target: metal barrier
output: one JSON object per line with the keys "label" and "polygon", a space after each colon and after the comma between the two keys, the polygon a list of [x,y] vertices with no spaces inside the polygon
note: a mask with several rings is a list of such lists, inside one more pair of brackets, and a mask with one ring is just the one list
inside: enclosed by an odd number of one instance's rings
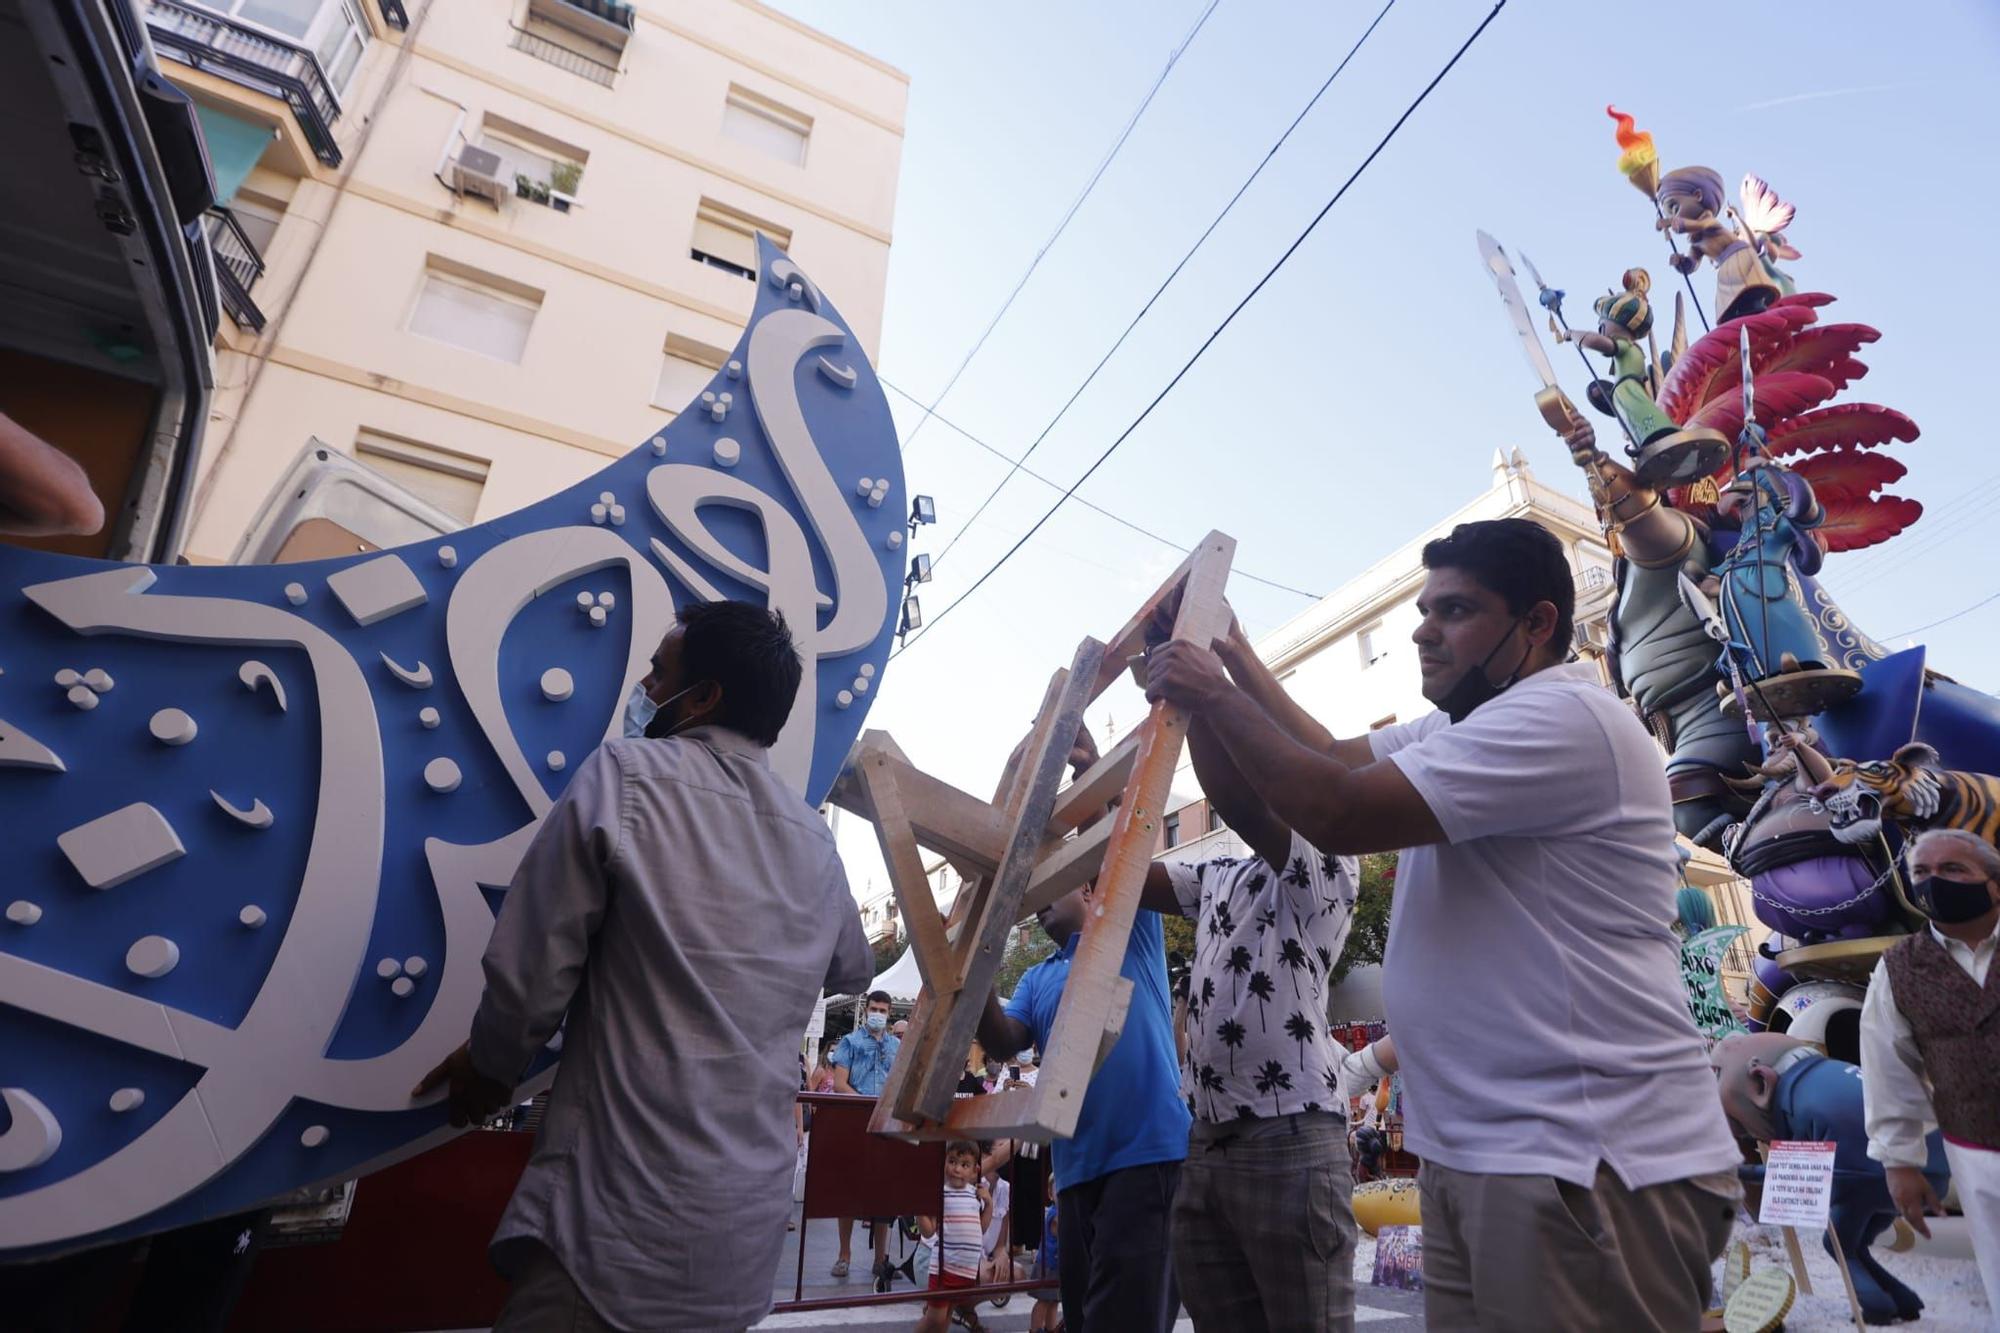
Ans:
{"label": "metal barrier", "polygon": [[618,66],[600,61],[531,32],[516,27],[512,44],[513,48],[562,69],[606,87],[612,87],[619,71]]}
{"label": "metal barrier", "polygon": [[[773,1312],[806,1312],[941,1300],[964,1304],[1054,1286],[1054,1277],[1034,1276],[937,1291],[924,1288],[876,1293],[871,1286],[852,1294],[807,1298],[804,1294],[805,1231],[812,1219],[893,1218],[909,1215],[936,1216],[941,1208],[945,1143],[938,1141],[911,1144],[867,1133],[867,1124],[876,1099],[859,1095],[800,1092],[797,1099],[812,1115],[797,1247],[794,1299],[775,1303]],[[1043,1207],[1039,1172],[1031,1197],[1024,1200],[1019,1163],[1027,1160],[1016,1143],[1002,1172],[1008,1179],[1012,1199],[1006,1248],[1009,1274],[1013,1273],[1013,1221],[1031,1207],[1038,1221]]]}

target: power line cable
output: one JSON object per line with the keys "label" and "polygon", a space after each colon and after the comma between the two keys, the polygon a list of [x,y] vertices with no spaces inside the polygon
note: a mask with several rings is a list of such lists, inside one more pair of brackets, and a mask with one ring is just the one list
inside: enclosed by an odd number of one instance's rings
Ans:
{"label": "power line cable", "polygon": [[971,585],[890,655],[892,659],[922,639],[936,624],[975,593],[1024,546],[1166,398],[1247,305],[1258,295],[1393,139],[1398,132],[1503,10],[1508,0],[1497,0],[1492,9],[1399,117],[1373,149],[1259,280],[1252,286],[1152,400],[1020,539]]}
{"label": "power line cable", "polygon": [[933,561],[934,566],[942,563],[966,532],[974,524],[1097,377],[1176,278],[1198,252],[1337,79],[1397,1],[1388,0],[1353,46],[1276,140],[1222,208],[1175,265],[1026,450],[962,524]]}
{"label": "power line cable", "polygon": [[[1032,469],[1021,466],[1019,461],[997,447],[981,439],[941,414],[933,413],[934,418],[947,428],[974,445],[1005,462],[1015,465],[1020,471],[1054,490],[1063,490],[1062,484]],[[1079,496],[1076,502],[1137,533],[1183,554],[1189,553],[1192,549],[1094,502]],[[1233,573],[1247,580],[1314,601],[1320,600],[1323,595],[1282,583],[1238,568]],[[877,381],[914,405],[922,407],[921,400],[877,373]]]}
{"label": "power line cable", "polygon": [[1903,639],[1954,621],[2000,599],[2000,592],[1996,592],[1971,605],[1943,618],[1918,627],[1887,636],[1890,640]]}
{"label": "power line cable", "polygon": [[937,407],[949,393],[993,332],[1056,241],[1085,201],[1119,152],[1173,68],[1218,6],[1220,0],[1210,1],[1171,55],[1105,155],[1035,255],[1017,282],[944,385],[925,408],[923,415],[900,446],[905,453]]}

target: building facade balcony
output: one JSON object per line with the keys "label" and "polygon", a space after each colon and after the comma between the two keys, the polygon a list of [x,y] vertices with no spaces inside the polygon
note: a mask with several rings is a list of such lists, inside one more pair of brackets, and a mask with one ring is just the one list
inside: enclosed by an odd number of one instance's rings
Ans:
{"label": "building facade balcony", "polygon": [[224,310],[239,327],[253,333],[261,332],[265,325],[265,317],[252,298],[251,290],[264,271],[264,259],[234,213],[226,207],[218,206],[210,210],[204,222],[215,264],[217,285]]}
{"label": "building facade balcony", "polygon": [[[151,0],[145,17],[153,44],[160,55],[189,67],[218,75],[253,91],[282,100],[288,105],[315,157],[330,168],[339,166],[343,158],[332,129],[342,110],[334,85],[315,50],[289,41],[211,8],[181,0]],[[353,39],[334,43],[348,69],[364,37],[359,30],[341,35]],[[345,18],[350,14],[341,0],[329,11]]]}

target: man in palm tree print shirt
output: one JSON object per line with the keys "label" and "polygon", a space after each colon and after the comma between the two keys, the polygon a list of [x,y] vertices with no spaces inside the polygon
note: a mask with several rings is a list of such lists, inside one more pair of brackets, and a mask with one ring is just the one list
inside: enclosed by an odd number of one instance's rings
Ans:
{"label": "man in palm tree print shirt", "polygon": [[1180,1293],[1198,1330],[1319,1330],[1352,1328],[1354,1315],[1352,1186],[1335,1045],[1325,1029],[1328,976],[1345,943],[1357,890],[1356,858],[1324,856],[1280,821],[1249,786],[1212,733],[1197,720],[1188,735],[1196,776],[1216,812],[1247,841],[1255,856],[1190,864],[1156,863],[1150,870],[1143,902],[1148,909],[1185,915],[1197,921],[1186,1014],[1181,1092],[1194,1118],[1174,1212],[1173,1245]]}

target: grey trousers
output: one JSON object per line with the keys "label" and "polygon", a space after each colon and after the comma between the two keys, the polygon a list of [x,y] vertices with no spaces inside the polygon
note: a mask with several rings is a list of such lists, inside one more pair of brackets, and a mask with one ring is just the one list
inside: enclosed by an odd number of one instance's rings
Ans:
{"label": "grey trousers", "polygon": [[1592,1189],[1544,1176],[1463,1173],[1428,1161],[1420,1169],[1426,1328],[1499,1333],[1615,1329],[1622,1333],[1691,1333],[1699,1327],[1712,1295],[1712,1266],[1726,1246],[1743,1192],[1733,1173],[1718,1173],[1629,1190],[1602,1165]]}
{"label": "grey trousers", "polygon": [[552,1251],[537,1243],[518,1261],[507,1299],[494,1326],[493,1333],[617,1333],[614,1326],[600,1318]]}
{"label": "grey trousers", "polygon": [[1180,1295],[1199,1333],[1316,1333],[1353,1330],[1355,1317],[1354,1260],[1357,1230],[1352,1209],[1352,1180],[1343,1118],[1322,1112],[1218,1124],[1194,1123],[1174,1207],[1173,1250]]}

